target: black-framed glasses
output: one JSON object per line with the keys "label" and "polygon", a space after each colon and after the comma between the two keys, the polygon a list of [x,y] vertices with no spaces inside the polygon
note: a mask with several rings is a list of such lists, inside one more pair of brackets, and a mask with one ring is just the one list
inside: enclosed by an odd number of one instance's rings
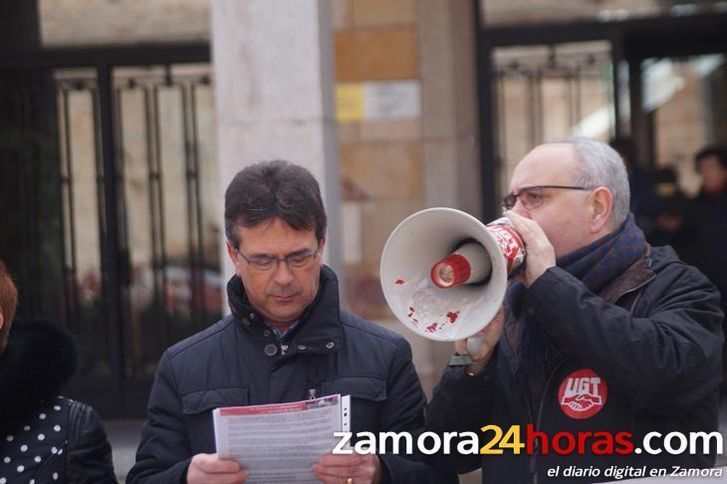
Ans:
{"label": "black-framed glasses", "polygon": [[293,253],[281,258],[265,255],[253,256],[247,257],[238,248],[237,252],[247,263],[255,269],[261,272],[265,272],[278,267],[279,263],[285,262],[289,269],[304,269],[320,252],[320,242],[317,248],[313,251],[308,250],[300,252]]}
{"label": "black-framed glasses", "polygon": [[594,189],[590,187],[571,186],[561,185],[542,185],[538,186],[525,187],[517,193],[511,193],[504,197],[502,201],[503,208],[506,210],[510,210],[516,205],[518,198],[523,206],[528,210],[536,208],[542,205],[544,201],[543,193],[543,189],[562,189],[573,190],[590,191]]}

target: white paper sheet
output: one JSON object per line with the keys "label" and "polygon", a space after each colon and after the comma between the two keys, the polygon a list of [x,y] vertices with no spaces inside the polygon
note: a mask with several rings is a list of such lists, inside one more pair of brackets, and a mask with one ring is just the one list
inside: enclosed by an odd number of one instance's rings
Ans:
{"label": "white paper sheet", "polygon": [[334,436],[334,432],[349,431],[350,413],[350,396],[331,395],[316,399],[287,403],[237,407],[227,407],[215,409],[213,415],[217,452],[220,457],[237,460],[249,473],[247,483],[320,482],[312,472],[312,466],[320,457],[332,451],[339,439]]}

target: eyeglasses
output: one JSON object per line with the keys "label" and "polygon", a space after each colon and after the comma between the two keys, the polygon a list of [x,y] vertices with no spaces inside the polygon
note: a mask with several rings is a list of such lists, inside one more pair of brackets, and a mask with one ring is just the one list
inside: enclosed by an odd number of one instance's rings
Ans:
{"label": "eyeglasses", "polygon": [[250,265],[255,269],[261,272],[267,272],[275,266],[276,270],[280,262],[285,262],[289,269],[302,269],[306,267],[312,259],[316,257],[320,251],[320,243],[314,251],[308,251],[293,253],[281,258],[264,255],[247,257],[237,248],[238,254]]}
{"label": "eyeglasses", "polygon": [[543,185],[539,186],[533,186],[524,188],[517,193],[511,193],[503,198],[502,203],[505,210],[510,210],[516,205],[518,198],[526,209],[530,210],[541,206],[544,202],[543,189],[562,189],[573,190],[590,191],[594,188],[587,187],[556,185]]}

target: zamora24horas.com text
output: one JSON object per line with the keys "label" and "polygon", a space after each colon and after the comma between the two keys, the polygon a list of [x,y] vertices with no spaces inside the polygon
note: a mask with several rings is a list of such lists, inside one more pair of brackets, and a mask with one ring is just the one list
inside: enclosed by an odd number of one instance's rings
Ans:
{"label": "zamora24horas.com text", "polygon": [[[724,453],[724,436],[718,432],[672,432],[664,434],[656,431],[647,433],[637,447],[631,432],[558,432],[552,435],[536,430],[532,424],[527,424],[523,435],[522,426],[516,425],[505,428],[495,425],[486,425],[481,428],[482,435],[472,432],[424,432],[415,436],[408,432],[360,432],[355,435],[350,432],[334,432],[335,437],[339,440],[333,451],[334,454],[411,454],[418,453],[428,455],[439,453],[469,455],[495,455],[510,452],[514,454],[567,455],[575,454],[612,455],[646,454],[657,455],[665,453],[670,455]],[[480,445],[480,437],[484,437],[485,445]]]}

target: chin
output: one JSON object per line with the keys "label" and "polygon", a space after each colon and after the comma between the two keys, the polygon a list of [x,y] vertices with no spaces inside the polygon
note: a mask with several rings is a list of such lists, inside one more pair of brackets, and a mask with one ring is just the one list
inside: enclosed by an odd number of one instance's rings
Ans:
{"label": "chin", "polygon": [[293,321],[297,319],[302,313],[304,309],[295,305],[295,307],[288,306],[278,307],[276,311],[272,311],[271,314],[273,317],[280,321]]}

